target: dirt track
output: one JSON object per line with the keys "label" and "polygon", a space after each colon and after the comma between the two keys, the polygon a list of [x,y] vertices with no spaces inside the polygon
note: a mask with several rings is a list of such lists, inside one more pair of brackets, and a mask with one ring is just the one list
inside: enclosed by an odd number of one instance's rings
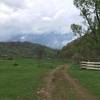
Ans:
{"label": "dirt track", "polygon": [[68,67],[67,65],[62,65],[64,66],[60,66],[53,70],[49,73],[48,74],[44,79],[44,83],[41,89],[37,91],[38,96],[38,100],[97,100],[96,97],[89,93],[88,90],[83,87],[79,84],[78,80],[77,80],[73,78],[67,73]]}

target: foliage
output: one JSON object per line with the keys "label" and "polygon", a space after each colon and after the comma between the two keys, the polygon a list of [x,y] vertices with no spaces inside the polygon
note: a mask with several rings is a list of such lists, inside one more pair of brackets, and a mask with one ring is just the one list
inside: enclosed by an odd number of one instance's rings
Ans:
{"label": "foliage", "polygon": [[90,30],[92,34],[92,36],[97,42],[97,37],[96,33],[97,35],[96,31],[100,28],[100,0],[74,0],[74,4],[80,11],[81,16],[83,17],[88,27],[88,30]]}
{"label": "foliage", "polygon": [[77,37],[77,34],[79,38],[80,37],[82,36],[82,26],[74,24],[72,24],[71,27],[72,31],[74,32]]}

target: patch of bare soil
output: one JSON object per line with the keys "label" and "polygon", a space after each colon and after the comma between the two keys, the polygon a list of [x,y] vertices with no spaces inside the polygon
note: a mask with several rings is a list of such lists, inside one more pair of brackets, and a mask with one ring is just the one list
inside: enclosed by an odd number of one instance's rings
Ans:
{"label": "patch of bare soil", "polygon": [[93,95],[89,93],[87,89],[83,87],[79,84],[78,80],[77,80],[73,78],[67,73],[68,67],[67,65],[62,65],[53,70],[49,73],[48,74],[44,79],[44,83],[42,87],[42,88],[37,91],[38,99],[39,100],[98,100]]}

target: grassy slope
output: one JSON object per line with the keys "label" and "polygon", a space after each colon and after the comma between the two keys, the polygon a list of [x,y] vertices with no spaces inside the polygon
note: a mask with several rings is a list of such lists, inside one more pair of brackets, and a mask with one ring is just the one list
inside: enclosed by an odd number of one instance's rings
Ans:
{"label": "grassy slope", "polygon": [[[36,97],[36,93],[37,89],[41,83],[42,78],[46,72],[53,68],[57,65],[61,63],[60,62],[54,61],[40,60],[42,61],[31,59],[17,59],[13,61],[2,61],[1,59],[0,64],[0,100],[37,100]],[[17,63],[18,65],[19,66],[15,66],[12,64]]]}
{"label": "grassy slope", "polygon": [[27,42],[0,42],[0,58],[4,58],[6,56],[7,56],[6,59],[8,57],[9,58],[13,58],[11,57],[16,58],[21,58],[19,57],[25,58],[23,57],[29,58],[33,58],[38,56],[40,51],[41,52],[42,52],[44,58],[50,57],[54,57],[56,53],[56,50],[54,50],[45,46],[39,45],[40,44],[35,44]]}
{"label": "grassy slope", "polygon": [[80,83],[85,87],[92,93],[99,97],[100,100],[100,71],[88,70],[83,70],[79,68],[79,65],[71,64],[73,65],[69,65],[71,66],[69,72],[72,76],[79,80]]}
{"label": "grassy slope", "polygon": [[88,34],[84,36],[79,39],[76,40],[71,43],[70,43],[61,50],[60,55],[61,57],[66,58],[73,60],[79,61],[80,60],[85,60],[96,61],[100,61],[100,31],[98,31],[97,34],[98,42],[94,42],[96,41],[90,37],[92,36]]}

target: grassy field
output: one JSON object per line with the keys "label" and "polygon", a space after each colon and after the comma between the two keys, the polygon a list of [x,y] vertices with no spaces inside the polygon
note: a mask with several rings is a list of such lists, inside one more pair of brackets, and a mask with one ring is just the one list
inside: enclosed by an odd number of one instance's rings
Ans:
{"label": "grassy field", "polygon": [[80,83],[90,91],[90,93],[94,94],[95,95],[100,99],[100,71],[88,70],[84,70],[80,69],[78,65],[71,64],[73,65],[69,65],[71,66],[69,72],[71,75],[72,76],[79,80]]}
{"label": "grassy field", "polygon": [[42,60],[26,59],[18,59],[14,60],[0,60],[0,100],[37,100],[36,96],[36,92],[41,83],[42,79],[42,78],[45,74],[48,71],[52,69],[56,66],[60,64],[62,64],[58,61]]}
{"label": "grassy field", "polygon": [[[63,65],[64,63],[64,62],[56,60],[45,60],[27,59],[18,59],[14,60],[0,60],[0,100],[37,100],[37,96],[36,93],[40,86],[41,86],[42,80],[46,73],[54,68],[58,65]],[[81,70],[78,65],[72,64],[70,66],[69,72],[71,75],[72,76],[79,80],[80,83],[85,87],[92,93],[99,97],[100,99],[100,71],[86,70]],[[69,96],[71,95],[73,94],[69,94]],[[61,84],[63,84],[62,82]],[[64,91],[66,91],[65,89]],[[60,82],[59,83],[60,85]]]}

